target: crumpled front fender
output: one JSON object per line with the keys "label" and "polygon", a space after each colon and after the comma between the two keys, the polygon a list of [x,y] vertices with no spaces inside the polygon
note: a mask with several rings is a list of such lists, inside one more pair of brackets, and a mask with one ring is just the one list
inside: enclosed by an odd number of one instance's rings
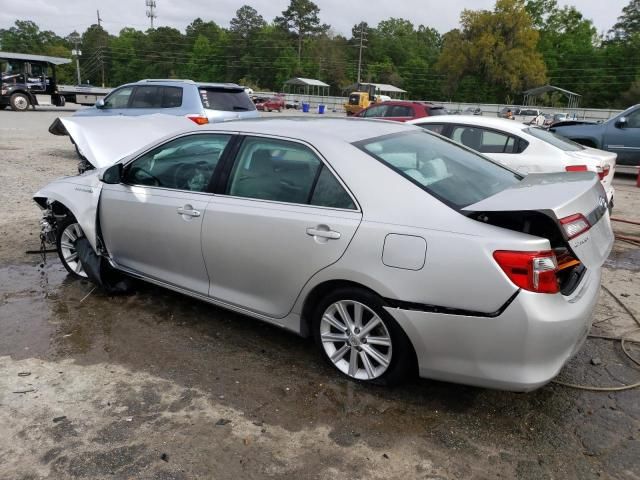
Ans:
{"label": "crumpled front fender", "polygon": [[[34,200],[41,199],[58,202],[65,206],[75,217],[94,250],[97,250],[97,224],[98,206],[103,183],[98,178],[99,171],[92,171],[83,175],[72,177],[64,177],[50,183],[34,194]],[[43,203],[37,202],[41,207]]]}

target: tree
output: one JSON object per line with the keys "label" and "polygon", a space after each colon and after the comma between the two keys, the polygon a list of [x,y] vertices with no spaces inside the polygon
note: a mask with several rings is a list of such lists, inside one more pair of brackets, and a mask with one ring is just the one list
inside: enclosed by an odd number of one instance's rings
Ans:
{"label": "tree", "polygon": [[640,33],[640,0],[631,0],[629,4],[622,9],[622,15],[618,17],[618,22],[613,27],[611,31],[616,38],[623,39],[629,38],[631,36]]}
{"label": "tree", "polygon": [[252,7],[248,5],[245,5],[236,11],[236,16],[230,21],[230,30],[235,36],[246,40],[254,33],[266,25],[264,18]]}
{"label": "tree", "polygon": [[301,61],[302,44],[303,40],[306,35],[324,33],[329,30],[330,26],[325,24],[321,24],[318,16],[320,9],[315,3],[310,0],[290,0],[289,8],[282,12],[282,16],[274,18],[274,23],[281,28],[297,36],[298,42],[298,60]]}
{"label": "tree", "polygon": [[493,11],[482,10],[478,11],[464,10],[461,15],[461,30],[454,30],[446,34],[443,41],[443,49],[437,64],[437,69],[445,75],[449,89],[447,93],[451,94],[459,83],[467,76],[471,76],[486,83],[492,89],[485,101],[499,101],[509,95],[518,94],[528,88],[543,84],[546,79],[546,69],[542,56],[537,50],[539,35],[533,26],[533,21],[525,9],[524,0],[498,0]]}

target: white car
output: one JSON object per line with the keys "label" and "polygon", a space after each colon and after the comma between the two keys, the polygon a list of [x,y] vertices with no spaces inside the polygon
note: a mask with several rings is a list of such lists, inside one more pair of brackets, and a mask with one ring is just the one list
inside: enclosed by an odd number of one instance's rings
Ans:
{"label": "white car", "polygon": [[417,125],[444,136],[475,150],[500,163],[523,174],[565,171],[575,172],[580,171],[592,171],[597,173],[605,189],[609,206],[613,204],[614,190],[612,183],[615,171],[617,154],[583,146],[545,129],[508,120],[495,118],[474,116],[463,116],[457,115],[419,118],[406,123]]}

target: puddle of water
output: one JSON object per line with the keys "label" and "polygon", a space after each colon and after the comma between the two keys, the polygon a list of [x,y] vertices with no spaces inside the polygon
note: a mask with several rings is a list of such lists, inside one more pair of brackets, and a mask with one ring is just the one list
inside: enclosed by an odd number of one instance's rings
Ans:
{"label": "puddle of water", "polygon": [[632,271],[640,271],[640,248],[633,248],[635,249],[614,250],[604,264],[605,267],[616,269],[624,269]]}

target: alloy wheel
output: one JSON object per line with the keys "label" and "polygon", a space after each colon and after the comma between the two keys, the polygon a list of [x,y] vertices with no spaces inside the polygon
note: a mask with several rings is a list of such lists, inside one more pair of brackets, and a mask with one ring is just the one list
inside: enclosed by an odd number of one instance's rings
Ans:
{"label": "alloy wheel", "polygon": [[84,237],[83,231],[78,223],[71,223],[61,232],[60,247],[60,252],[63,260],[69,268],[72,271],[79,276],[87,278],[87,275],[80,261],[75,245],[76,242],[79,238]]}
{"label": "alloy wheel", "polygon": [[332,303],[325,311],[320,322],[320,338],[325,353],[334,366],[347,375],[360,380],[371,380],[379,377],[386,372],[391,362],[392,354],[392,340],[384,321],[371,309],[362,303],[351,300],[342,300]]}

